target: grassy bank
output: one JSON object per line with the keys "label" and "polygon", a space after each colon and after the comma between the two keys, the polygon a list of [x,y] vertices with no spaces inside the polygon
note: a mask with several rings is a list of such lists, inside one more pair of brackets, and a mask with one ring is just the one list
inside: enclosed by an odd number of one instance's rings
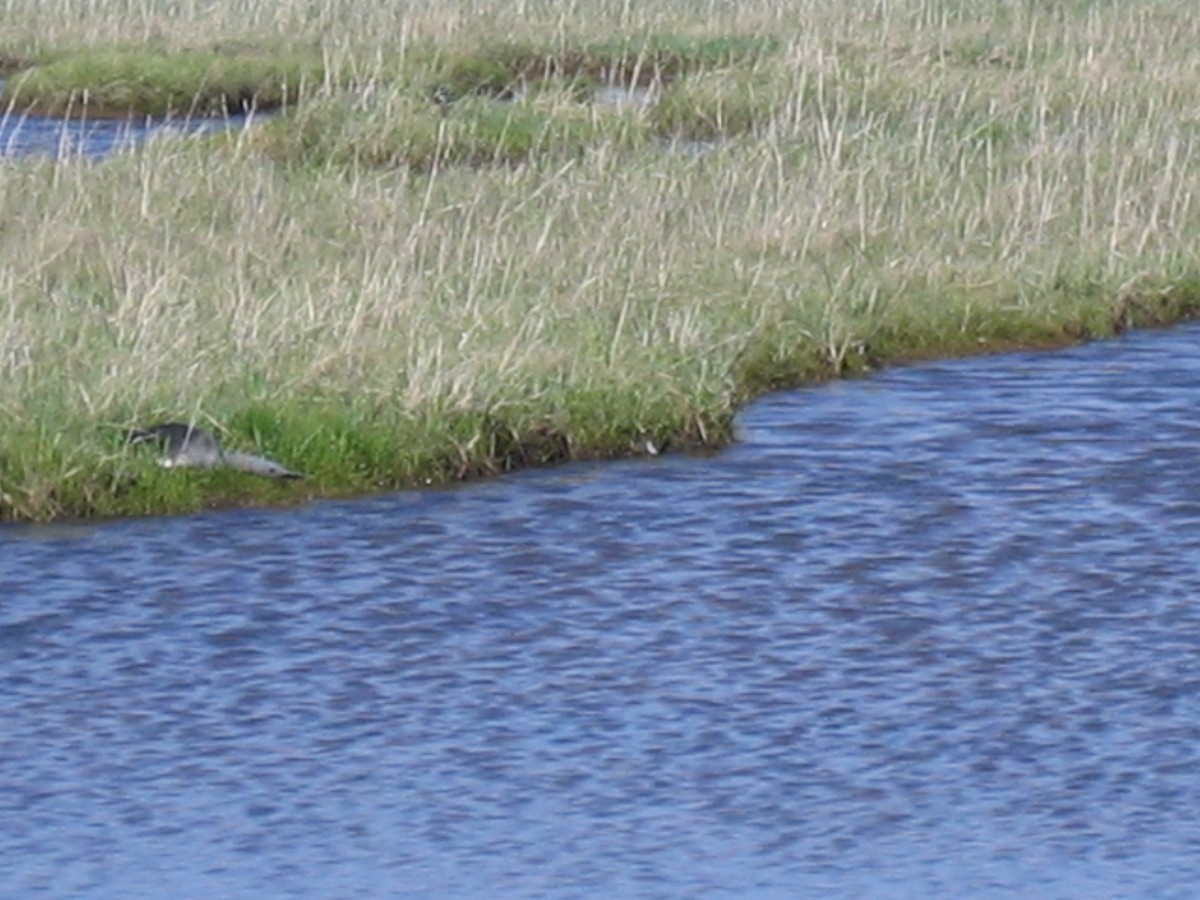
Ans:
{"label": "grassy bank", "polygon": [[150,116],[186,118],[235,115],[255,111],[271,111],[297,102],[321,84],[325,73],[315,51],[294,50],[270,51],[217,45],[212,49],[189,49],[170,52],[154,47],[127,47],[112,49],[84,49],[27,61],[9,76],[0,94],[0,104],[16,112],[60,117],[100,119]]}
{"label": "grassy bank", "polygon": [[[207,4],[129,20],[119,38],[102,14],[71,29],[30,0],[29,20],[13,15],[0,30],[0,53],[31,60],[127,49],[133,34],[170,57],[237,33],[249,44],[320,53],[321,74],[302,103],[266,128],[204,141],[162,136],[137,152],[100,163],[13,161],[0,166],[0,519],[159,513],[232,502],[281,502],[471,477],[569,458],[614,456],[727,442],[735,408],[761,391],[916,358],[1065,343],[1193,316],[1200,307],[1200,158],[1195,153],[1200,86],[1191,75],[1198,27],[1183,2],[1056,6],[974,3],[841,4],[836,0],[742,5],[739,15],[664,1],[630,14],[624,5],[535,4],[518,24],[511,9],[441,2],[406,16],[388,4]],[[511,47],[592,48],[650,30],[704,48],[732,35],[775,34],[769,51],[700,60],[665,75],[650,101],[609,108],[579,93],[581,69],[561,68],[500,102],[506,87],[464,88],[462,60],[491,54],[512,62]],[[163,470],[120,444],[120,428],[163,418],[191,419],[222,433],[228,445],[270,455],[310,477],[281,486],[236,475]],[[677,138],[711,141],[701,152]]]}

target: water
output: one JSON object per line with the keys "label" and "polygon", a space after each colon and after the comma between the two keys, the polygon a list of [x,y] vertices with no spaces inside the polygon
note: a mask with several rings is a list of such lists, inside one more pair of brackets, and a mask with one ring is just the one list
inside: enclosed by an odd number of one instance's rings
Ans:
{"label": "water", "polygon": [[47,156],[57,159],[79,156],[94,159],[100,159],[131,148],[152,134],[165,131],[197,135],[248,125],[251,120],[247,115],[215,119],[191,119],[169,120],[149,118],[122,120],[67,120],[37,116],[0,113],[0,158],[23,156]]}
{"label": "water", "polygon": [[[46,156],[57,159],[81,156],[90,159],[101,159],[132,148],[157,132],[170,132],[197,135],[250,126],[254,120],[254,115],[232,115],[221,118],[168,119],[152,117],[131,117],[127,119],[68,120],[0,111],[0,159],[27,156]],[[607,85],[596,90],[594,102],[601,106],[644,107],[653,102],[654,96],[650,90]],[[695,154],[709,148],[710,142],[687,141],[670,144],[683,152]]]}
{"label": "water", "polygon": [[1200,446],[1200,329],[1188,328],[1040,355],[1016,355],[895,369],[870,380],[771,396],[744,411],[742,442],[721,456],[568,467],[467,486],[281,511],[237,511],[175,519],[0,532],[0,895],[64,897],[1013,897],[1193,897],[1200,875],[1200,500],[1195,475]]}

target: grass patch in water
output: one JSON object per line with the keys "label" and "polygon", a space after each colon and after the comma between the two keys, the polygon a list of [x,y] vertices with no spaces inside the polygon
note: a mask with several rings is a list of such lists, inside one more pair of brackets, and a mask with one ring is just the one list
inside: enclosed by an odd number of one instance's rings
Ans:
{"label": "grass patch in water", "polygon": [[[408,73],[331,90],[265,127],[260,145],[273,159],[309,165],[400,166],[422,171],[445,165],[509,164],[538,155],[558,158],[598,146],[634,148],[657,136],[710,138],[739,132],[767,121],[782,105],[765,78],[749,73],[731,69],[700,78],[712,65],[751,64],[778,48],[771,39],[746,37],[699,40],[651,36],[555,50],[505,42],[440,55],[427,50],[411,53]],[[596,92],[604,86],[633,92],[646,85],[646,100],[623,103],[596,103]]]}
{"label": "grass patch in water", "polygon": [[239,47],[226,52],[198,50],[166,53],[152,47],[140,48],[97,49],[72,52],[31,67],[7,79],[0,95],[0,103],[16,110],[50,116],[98,118],[122,118],[130,116],[166,116],[181,117],[214,116],[272,110],[295,102],[323,80],[320,56],[306,51],[264,52]]}
{"label": "grass patch in water", "polygon": [[791,99],[787,78],[776,73],[741,69],[722,69],[717,71],[696,73],[679,79],[666,87],[648,111],[649,127],[658,134],[690,140],[709,141],[749,132],[768,125],[785,111]]}
{"label": "grass patch in water", "polygon": [[763,56],[779,51],[779,42],[773,38],[755,35],[731,35],[703,38],[651,34],[640,37],[618,37],[595,42],[555,47],[506,41],[459,49],[435,59],[429,91],[450,103],[462,97],[480,95],[508,99],[544,82],[596,87],[604,85],[641,86],[664,84],[691,72],[737,64],[752,65]]}
{"label": "grass patch in water", "polygon": [[252,141],[271,158],[289,164],[354,167],[403,167],[423,172],[447,165],[509,164],[532,157],[553,158],[574,155],[602,143],[632,147],[650,137],[636,117],[617,109],[591,109],[575,103],[561,93],[536,93],[503,105],[484,98],[465,99],[445,108],[437,106],[403,88],[393,92],[378,90],[364,95],[334,93],[305,105],[290,116],[266,123]]}
{"label": "grass patch in water", "polygon": [[[268,124],[260,144],[276,159],[307,164],[343,164],[426,169],[445,164],[507,164],[543,151],[556,155],[576,152],[618,136],[634,146],[655,134],[710,137],[744,130],[770,116],[767,88],[756,89],[731,66],[753,66],[780,48],[774,39],[754,36],[685,37],[649,35],[553,46],[503,40],[453,50],[416,46],[398,59],[369,65],[358,59],[343,59],[336,72],[328,72],[316,51],[267,51],[238,42],[211,49],[165,51],[153,43],[142,48],[88,49],[49,54],[5,83],[0,101],[20,111],[63,117],[209,116],[292,107],[295,114]],[[597,89],[668,91],[648,117],[631,114],[637,104],[591,104]],[[694,77],[720,65],[728,68],[706,80]]]}

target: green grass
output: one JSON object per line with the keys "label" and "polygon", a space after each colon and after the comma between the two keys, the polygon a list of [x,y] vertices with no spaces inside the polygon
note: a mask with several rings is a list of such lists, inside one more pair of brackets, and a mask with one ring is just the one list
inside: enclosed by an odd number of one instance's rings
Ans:
{"label": "green grass", "polygon": [[656,134],[698,141],[715,141],[768,127],[786,112],[792,91],[801,89],[786,72],[760,68],[750,70],[737,68],[698,73],[682,78],[668,86],[648,111],[649,126]]}
{"label": "green grass", "polygon": [[511,103],[497,103],[487,98],[465,98],[443,109],[403,89],[365,93],[333,92],[306,105],[292,115],[267,122],[255,139],[256,146],[272,159],[293,165],[316,166],[406,168],[424,172],[446,165],[479,166],[514,163],[534,157],[576,156],[595,146],[622,144],[630,148],[651,138],[636,116],[619,109],[589,108],[560,93],[533,94]]}
{"label": "green grass", "polygon": [[267,53],[245,48],[222,51],[190,50],[167,53],[152,47],[80,50],[30,66],[6,80],[0,99],[5,106],[24,112],[66,117],[108,118],[135,115],[191,117],[236,114],[253,110],[269,111],[298,101],[324,79],[319,55],[312,52]]}
{"label": "green grass", "polygon": [[50,51],[31,59],[0,52],[0,69],[12,72],[0,92],[0,103],[20,111],[52,116],[106,118],[131,116],[221,116],[254,110],[270,111],[299,103],[324,83],[335,88],[324,96],[327,104],[363,107],[354,94],[374,94],[381,84],[391,92],[405,92],[411,101],[437,101],[441,106],[480,97],[501,101],[544,88],[567,87],[583,100],[600,85],[666,86],[693,73],[736,64],[749,66],[778,49],[774,40],[748,36],[726,36],[700,40],[671,35],[650,35],[586,44],[522,43],[501,39],[447,49],[425,43],[402,55],[374,59],[342,56],[340,66],[326,68],[327,54],[314,47],[257,46],[239,42],[218,42],[211,47],[169,48],[159,44]]}
{"label": "green grass", "polygon": [[668,34],[651,34],[577,44],[545,45],[505,41],[491,42],[468,48],[461,47],[432,57],[431,91],[452,101],[465,96],[482,95],[504,99],[536,85],[552,82],[594,87],[606,84],[646,86],[668,84],[687,74],[737,64],[748,66],[779,49],[775,39],[751,35],[727,35],[700,39]]}
{"label": "green grass", "polygon": [[[234,503],[286,503],[490,475],[529,465],[726,444],[737,407],[763,391],[930,357],[1062,344],[1195,317],[1200,303],[1199,85],[1192,73],[1199,27],[1183,2],[1033,5],[900,0],[879,14],[830,0],[805,5],[696,6],[665,0],[637,6],[546,1],[524,6],[445,3],[405,14],[394,4],[305,3],[144,6],[114,26],[105,17],[125,7],[101,0],[75,26],[38,4],[0,27],[0,52],[41,62],[127,53],[132,34],[166,60],[240,35],[238,45],[318,54],[322,74],[299,103],[264,128],[199,140],[169,135],[107,162],[21,160],[0,165],[0,518],[33,520],[173,512]],[[165,470],[121,444],[120,429],[164,419],[193,419],[221,433],[229,447],[270,456],[309,477],[284,485],[232,473]],[[651,88],[643,102],[612,108],[591,98],[613,60],[637,60],[661,74],[646,81],[623,61],[618,81]],[[489,53],[502,60],[502,78],[446,80]],[[526,68],[512,47],[537,48],[540,69]],[[675,139],[706,141],[703,153]]]}

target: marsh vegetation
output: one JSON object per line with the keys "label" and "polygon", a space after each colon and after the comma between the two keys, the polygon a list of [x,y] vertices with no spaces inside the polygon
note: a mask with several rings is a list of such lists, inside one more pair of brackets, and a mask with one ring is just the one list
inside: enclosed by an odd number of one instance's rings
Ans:
{"label": "marsh vegetation", "polygon": [[[9,109],[95,115],[279,110],[253,128],[200,139],[165,135],[115,159],[6,160],[0,174],[0,519],[139,514],[434,483],[570,458],[616,456],[728,442],[735,408],[761,391],[925,357],[1058,344],[1191,317],[1200,307],[1196,47],[1200,26],[1185,3],[1055,4],[935,0],[706,3],[459,2],[168,3],[95,0],[80,19],[31,0],[0,0],[0,57],[13,67],[3,94]],[[300,487],[259,483],[229,473],[164,471],[122,446],[122,429],[157,418],[191,420],[306,472]],[[638,102],[597,103],[602,88],[626,89]]]}

